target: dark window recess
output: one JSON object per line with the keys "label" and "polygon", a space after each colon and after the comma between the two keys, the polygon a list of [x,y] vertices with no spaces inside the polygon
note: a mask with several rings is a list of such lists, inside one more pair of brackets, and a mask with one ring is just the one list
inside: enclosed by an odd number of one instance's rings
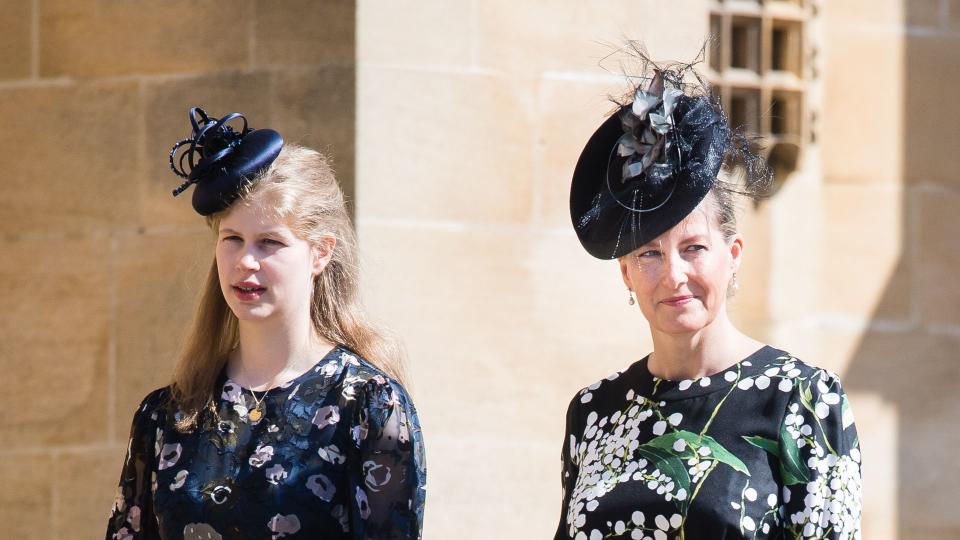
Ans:
{"label": "dark window recess", "polygon": [[791,72],[798,76],[800,76],[801,35],[801,26],[794,22],[786,22],[774,21],[771,38],[771,62],[770,66],[772,70]]}
{"label": "dark window recess", "polygon": [[731,26],[731,67],[750,70],[756,72],[760,72],[760,20],[751,18],[738,18],[733,19]]}
{"label": "dark window recess", "polygon": [[787,37],[785,29],[781,28],[774,28],[773,31],[771,47],[772,47],[772,57],[771,68],[774,70],[786,70],[787,60],[784,56],[786,51],[786,43]]}
{"label": "dark window recess", "polygon": [[760,111],[760,92],[757,90],[737,88],[730,89],[730,119],[732,127],[737,128],[741,128],[751,133],[757,133],[760,127],[759,123]]}
{"label": "dark window recess", "polygon": [[770,110],[770,117],[771,123],[770,128],[771,134],[780,136],[785,135],[800,135],[801,101],[801,96],[799,92],[778,91],[773,94]]}

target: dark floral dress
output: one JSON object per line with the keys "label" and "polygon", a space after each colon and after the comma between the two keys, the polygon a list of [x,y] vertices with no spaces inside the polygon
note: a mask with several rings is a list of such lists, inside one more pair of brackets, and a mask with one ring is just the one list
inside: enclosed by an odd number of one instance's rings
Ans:
{"label": "dark floral dress", "polygon": [[836,375],[814,368],[779,350],[766,346],[729,369],[708,377],[679,381],[662,380],[649,373],[646,359],[579,392],[569,405],[562,457],[563,508],[556,539],[595,540],[611,538],[664,540],[670,538],[686,539],[859,538],[861,505],[860,450],[849,404]]}
{"label": "dark floral dress", "polygon": [[264,394],[259,406],[250,392],[221,375],[216,411],[203,413],[193,433],[181,433],[173,426],[178,412],[170,413],[167,406],[169,389],[164,387],[149,394],[135,413],[129,446],[106,536],[107,540],[160,539],[213,540],[244,539],[420,539],[425,493],[424,449],[416,410],[402,386],[344,347],[336,347],[305,374]]}

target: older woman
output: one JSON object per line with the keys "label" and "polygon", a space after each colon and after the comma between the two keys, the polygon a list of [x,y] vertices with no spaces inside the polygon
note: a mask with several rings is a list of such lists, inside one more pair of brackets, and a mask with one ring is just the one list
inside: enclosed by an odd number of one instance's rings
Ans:
{"label": "older woman", "polygon": [[106,535],[107,540],[162,539],[209,540],[283,538],[374,539],[419,539],[424,501],[425,470],[422,441],[416,411],[401,383],[398,356],[366,321],[358,304],[356,248],[342,194],[326,158],[314,151],[285,143],[273,129],[247,129],[246,120],[236,112],[218,120],[195,108],[191,111],[192,137],[176,145],[170,155],[174,172],[187,179],[175,195],[194,184],[193,207],[207,220],[216,236],[215,254],[190,333],[170,385],[148,394],[134,414],[129,447]]}
{"label": "older woman", "polygon": [[[654,351],[629,367],[577,392],[569,406],[562,455],[563,506],[556,539],[646,538],[859,538],[860,509],[860,452],[850,409],[837,377],[739,332],[726,313],[726,300],[734,288],[746,241],[736,228],[734,202],[738,193],[757,194],[770,175],[744,138],[732,132],[719,106],[706,95],[692,95],[680,72],[657,69],[629,103],[604,122],[588,141],[575,170],[571,191],[571,212],[577,235],[587,252],[600,259],[616,259],[632,305],[636,302],[651,331]],[[737,185],[717,179],[724,161],[744,164],[746,181]]]}

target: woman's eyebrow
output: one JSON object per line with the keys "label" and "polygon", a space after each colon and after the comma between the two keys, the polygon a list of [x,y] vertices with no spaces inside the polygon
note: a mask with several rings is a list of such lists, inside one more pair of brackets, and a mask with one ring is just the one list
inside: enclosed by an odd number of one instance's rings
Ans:
{"label": "woman's eyebrow", "polygon": [[[283,229],[272,229],[258,232],[255,236],[265,237],[270,236],[283,237],[285,233]],[[234,230],[230,228],[223,228],[218,232],[221,234],[228,234],[243,235],[238,231]]]}

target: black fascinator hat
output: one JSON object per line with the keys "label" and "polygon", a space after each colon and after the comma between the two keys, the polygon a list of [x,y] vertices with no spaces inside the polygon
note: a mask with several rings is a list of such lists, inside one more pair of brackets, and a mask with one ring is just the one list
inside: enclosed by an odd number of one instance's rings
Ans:
{"label": "black fascinator hat", "polygon": [[571,217],[579,240],[588,253],[600,259],[612,259],[625,255],[661,235],[685,218],[703,199],[713,186],[731,143],[731,131],[724,113],[707,95],[693,96],[683,93],[682,72],[656,69],[646,88],[637,88],[632,102],[622,106],[595,131],[581,153],[572,180],[570,200]]}
{"label": "black fascinator hat", "polygon": [[[200,107],[190,108],[189,117],[192,127],[192,136],[174,144],[169,156],[170,166],[174,173],[187,180],[172,193],[175,197],[196,183],[192,199],[193,208],[200,214],[206,216],[225,209],[240,195],[242,188],[270,166],[282,149],[284,142],[280,134],[271,129],[250,129],[243,115],[235,112],[218,119],[207,115]],[[243,122],[236,130],[230,123]]]}

